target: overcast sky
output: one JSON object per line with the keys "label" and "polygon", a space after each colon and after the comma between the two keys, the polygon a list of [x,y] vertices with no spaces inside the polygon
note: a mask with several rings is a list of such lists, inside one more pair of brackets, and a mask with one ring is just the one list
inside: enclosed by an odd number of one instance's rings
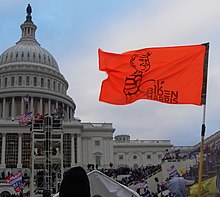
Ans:
{"label": "overcast sky", "polygon": [[[37,25],[36,38],[38,42],[54,56],[58,63],[60,71],[65,77],[69,83],[68,95],[73,98],[77,106],[75,116],[85,122],[91,122],[95,123],[110,122],[116,130],[114,135],[127,134],[133,139],[170,139],[173,145],[195,145],[201,141],[201,127],[203,120],[203,114],[205,114],[206,132],[206,138],[220,130],[219,104],[220,100],[220,20],[220,0],[214,0],[209,1],[205,0],[125,0],[48,0],[0,0],[0,54],[20,40],[21,34],[20,25],[25,21],[27,4],[30,3],[32,7],[32,20]],[[98,100],[102,80],[106,79],[106,74],[98,70],[98,48],[117,53],[143,48],[169,46],[198,44],[210,41],[208,81],[208,88],[206,114],[203,107],[194,105],[171,105],[148,100],[140,100],[130,105],[118,106],[103,103]]]}

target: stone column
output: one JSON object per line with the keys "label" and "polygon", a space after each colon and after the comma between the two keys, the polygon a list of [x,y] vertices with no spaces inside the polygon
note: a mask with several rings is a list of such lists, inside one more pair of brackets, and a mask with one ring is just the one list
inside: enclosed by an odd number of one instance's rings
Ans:
{"label": "stone column", "polygon": [[17,168],[22,168],[22,135],[20,132],[18,135],[18,159]]}
{"label": "stone column", "polygon": [[82,150],[81,139],[81,135],[80,137],[78,133],[77,138],[77,165],[81,165],[82,161],[81,153],[82,154],[81,152]]}
{"label": "stone column", "polygon": [[66,119],[69,120],[70,119],[69,116],[69,105],[67,105],[67,106]]}
{"label": "stone column", "polygon": [[21,99],[21,114],[24,114],[24,101],[22,96]]}
{"label": "stone column", "polygon": [[13,119],[15,115],[15,99],[16,98],[12,97],[12,104],[11,115]]}
{"label": "stone column", "polygon": [[43,108],[42,103],[42,98],[40,98],[40,114],[44,113],[43,112],[42,110],[43,110],[42,106]]}
{"label": "stone column", "polygon": [[104,159],[103,157],[104,165],[106,167],[108,167],[107,160],[107,147],[106,138],[103,138],[103,155]]}
{"label": "stone column", "polygon": [[110,162],[114,162],[113,153],[114,155],[113,150],[113,138],[111,137],[109,138],[110,142]]}
{"label": "stone column", "polygon": [[87,160],[89,164],[94,163],[92,161],[92,157],[91,146],[92,148],[91,143],[91,137],[87,137],[87,146],[88,150],[87,148],[88,152],[88,160]]}
{"label": "stone column", "polygon": [[6,143],[6,133],[2,133],[2,146],[1,161],[1,168],[3,168],[3,170],[6,166],[5,161],[5,157]]}
{"label": "stone column", "polygon": [[72,133],[71,136],[71,167],[74,167],[75,165],[75,150],[74,137],[75,134]]}
{"label": "stone column", "polygon": [[31,101],[30,102],[30,110],[32,113],[34,117],[35,114],[33,106],[33,102],[34,98],[32,97],[30,97]]}
{"label": "stone column", "polygon": [[51,99],[48,99],[48,115],[51,115]]}
{"label": "stone column", "polygon": [[5,114],[6,106],[6,98],[3,98],[3,113],[2,114],[3,118],[5,118]]}

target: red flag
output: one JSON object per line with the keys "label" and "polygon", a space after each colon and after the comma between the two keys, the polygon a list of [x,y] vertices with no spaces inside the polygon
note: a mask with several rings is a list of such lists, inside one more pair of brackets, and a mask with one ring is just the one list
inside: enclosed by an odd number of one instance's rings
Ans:
{"label": "red flag", "polygon": [[146,48],[127,52],[120,54],[105,52],[99,49],[99,69],[106,72],[109,76],[102,83],[99,100],[105,102],[113,104],[123,105],[135,102],[136,100],[143,99],[148,99],[170,104],[191,104],[200,105],[205,104],[207,79],[208,53],[209,43],[199,45],[170,47],[150,48]]}

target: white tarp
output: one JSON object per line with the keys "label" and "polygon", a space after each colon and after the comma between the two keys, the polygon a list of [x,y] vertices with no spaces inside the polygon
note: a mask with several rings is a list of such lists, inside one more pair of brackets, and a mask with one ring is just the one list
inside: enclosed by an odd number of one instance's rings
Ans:
{"label": "white tarp", "polygon": [[[99,195],[102,197],[140,197],[138,193],[137,193],[131,189],[123,185],[111,178],[97,170],[93,170],[87,174],[89,179],[90,184],[90,188],[91,196],[92,197],[95,195]],[[54,197],[59,197],[59,193],[58,193],[53,196]]]}
{"label": "white tarp", "polygon": [[91,196],[92,197],[95,195],[99,195],[103,197],[141,197],[136,192],[127,187],[123,185],[111,178],[97,170],[94,170],[88,173],[88,177],[90,182],[90,186]]}

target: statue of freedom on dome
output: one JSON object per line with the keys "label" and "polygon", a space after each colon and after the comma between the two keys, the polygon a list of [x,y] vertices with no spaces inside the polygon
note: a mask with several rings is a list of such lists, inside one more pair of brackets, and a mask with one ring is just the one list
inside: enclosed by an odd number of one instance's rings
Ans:
{"label": "statue of freedom on dome", "polygon": [[31,15],[32,11],[32,9],[29,3],[26,9],[27,14],[30,15]]}

